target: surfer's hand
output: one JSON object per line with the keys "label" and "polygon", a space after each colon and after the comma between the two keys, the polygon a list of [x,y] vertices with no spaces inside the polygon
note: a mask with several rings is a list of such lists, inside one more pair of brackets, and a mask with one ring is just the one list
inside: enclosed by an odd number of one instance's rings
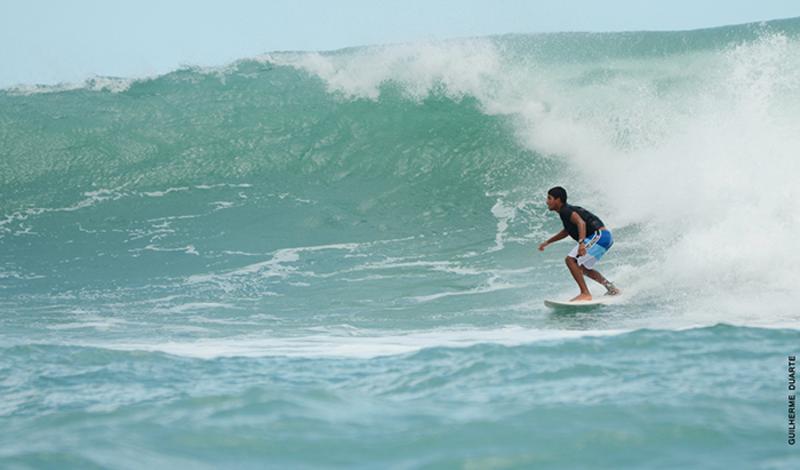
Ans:
{"label": "surfer's hand", "polygon": [[544,251],[544,250],[548,244],[548,242],[544,242],[539,245],[539,251]]}
{"label": "surfer's hand", "polygon": [[586,249],[585,245],[581,244],[579,244],[578,251],[578,255],[581,256],[585,256],[586,254]]}

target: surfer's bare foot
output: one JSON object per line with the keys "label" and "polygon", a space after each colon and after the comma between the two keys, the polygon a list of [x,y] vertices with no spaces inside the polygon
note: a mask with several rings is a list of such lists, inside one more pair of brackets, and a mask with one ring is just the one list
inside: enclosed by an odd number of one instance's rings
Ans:
{"label": "surfer's bare foot", "polygon": [[603,295],[613,296],[622,294],[621,293],[621,292],[612,282],[608,281],[607,280],[604,284],[605,288],[606,286],[607,292]]}
{"label": "surfer's bare foot", "polygon": [[570,300],[571,302],[578,301],[588,301],[592,300],[592,298],[591,294],[581,294],[577,296]]}
{"label": "surfer's bare foot", "polygon": [[618,288],[614,287],[613,287],[607,291],[604,295],[610,296],[614,296],[622,294],[621,293],[621,292]]}

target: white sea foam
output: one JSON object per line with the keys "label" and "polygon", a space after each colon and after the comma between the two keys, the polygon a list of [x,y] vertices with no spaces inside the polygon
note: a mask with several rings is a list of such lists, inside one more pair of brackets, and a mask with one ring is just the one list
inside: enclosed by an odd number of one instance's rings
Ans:
{"label": "white sea foam", "polygon": [[448,92],[454,96],[476,95],[487,86],[487,80],[491,80],[501,61],[499,52],[491,41],[479,39],[469,40],[441,42],[431,42],[361,48],[350,53],[333,56],[314,53],[289,53],[264,56],[261,60],[283,65],[295,66],[309,71],[323,78],[330,90],[349,97],[363,97],[375,100],[379,97],[381,85],[390,81],[401,85],[408,97],[422,100],[433,88],[443,85]]}
{"label": "white sea foam", "polygon": [[237,307],[231,304],[216,302],[189,302],[171,306],[165,311],[168,313],[183,313],[189,311],[209,310],[232,309],[237,309]]}
{"label": "white sea foam", "polygon": [[385,332],[378,334],[374,332],[349,331],[344,335],[317,334],[289,337],[260,338],[251,336],[221,339],[204,339],[187,342],[119,342],[83,345],[110,349],[156,351],[174,355],[210,359],[220,357],[251,357],[274,356],[307,357],[341,357],[364,358],[412,353],[426,348],[439,347],[461,348],[486,343],[513,346],[541,341],[549,341],[622,334],[629,330],[547,330],[516,327],[506,327],[495,329],[446,329],[430,331],[413,331],[400,334]]}
{"label": "white sea foam", "polygon": [[462,275],[477,275],[483,273],[480,270],[467,267],[462,264],[444,260],[432,261],[405,258],[389,257],[380,261],[365,263],[337,273],[376,270],[394,270],[406,268],[424,268],[429,270]]}
{"label": "white sea foam", "polygon": [[325,250],[342,250],[351,251],[360,246],[356,243],[344,243],[342,244],[334,244],[281,249],[275,251],[270,259],[218,274],[216,273],[193,275],[187,279],[187,283],[192,284],[207,282],[222,283],[238,277],[251,277],[255,275],[266,278],[270,277],[285,278],[291,274],[311,276],[312,272],[300,272],[291,263],[298,261],[301,253]]}
{"label": "white sea foam", "polygon": [[102,188],[92,191],[88,191],[83,193],[84,198],[70,205],[61,207],[35,207],[29,208],[5,215],[4,219],[0,219],[0,238],[5,233],[13,232],[7,225],[12,225],[16,223],[24,230],[14,233],[30,233],[31,227],[21,225],[24,221],[47,213],[72,212],[93,206],[108,201],[114,201],[128,196],[129,192],[124,190],[127,186],[137,184],[141,177],[140,177],[112,188]]}
{"label": "white sea foam", "polygon": [[185,187],[172,187],[166,189],[162,191],[157,191],[141,192],[142,195],[149,197],[162,197],[170,193],[177,192],[187,191],[191,188]]}
{"label": "white sea foam", "polygon": [[[23,223],[44,214],[64,212],[74,212],[96,206],[107,202],[111,202],[130,197],[164,197],[172,193],[190,191],[195,188],[203,190],[223,187],[234,188],[251,188],[250,184],[221,183],[204,185],[198,185],[191,187],[170,187],[166,189],[157,191],[135,191],[129,188],[138,184],[144,178],[140,176],[117,186],[106,188],[100,188],[82,193],[82,198],[69,205],[58,207],[32,207],[6,214],[0,221],[0,239],[6,234],[21,235],[35,234],[32,227]],[[156,218],[147,221],[165,221],[198,217],[198,215],[181,215]],[[233,207],[233,203],[219,201],[211,204],[215,204],[214,210],[221,210]],[[79,230],[88,233],[98,233],[85,228],[79,223]],[[19,228],[16,230],[11,229],[15,224]],[[131,239],[141,238],[136,236]]]}
{"label": "white sea foam", "polygon": [[495,237],[495,246],[490,248],[487,252],[501,251],[505,245],[506,232],[510,223],[513,223],[518,211],[527,201],[523,201],[510,205],[506,204],[503,198],[508,195],[507,191],[495,194],[487,193],[487,196],[497,196],[495,204],[491,209],[491,213],[497,220],[497,227]]}
{"label": "white sea foam", "polygon": [[138,254],[142,251],[167,252],[181,252],[195,256],[199,256],[199,252],[196,250],[195,246],[190,244],[185,246],[177,247],[164,247],[156,245],[151,243],[142,248],[133,249],[129,250],[129,252]]}
{"label": "white sea foam", "polygon": [[497,291],[517,288],[526,286],[523,284],[514,284],[507,282],[501,280],[499,276],[493,275],[483,284],[473,288],[455,291],[451,290],[427,295],[411,297],[411,300],[418,302],[427,302],[446,297],[469,295],[484,294]]}
{"label": "white sea foam", "polygon": [[301,254],[329,250],[344,251],[351,255],[359,250],[376,245],[391,244],[414,239],[414,236],[355,243],[341,243],[285,248],[267,254],[232,251],[223,251],[228,254],[238,254],[248,256],[272,256],[267,260],[249,264],[242,267],[219,273],[213,273],[193,275],[187,278],[187,284],[212,283],[225,286],[231,281],[240,278],[252,278],[252,277],[285,279],[291,275],[306,277],[328,277],[351,271],[350,269],[327,274],[320,274],[309,271],[300,271],[291,264],[299,261]]}
{"label": "white sea foam", "polygon": [[13,86],[6,89],[11,95],[20,95],[24,96],[38,94],[55,93],[83,89],[94,91],[104,91],[114,93],[120,93],[128,90],[133,83],[140,80],[146,80],[154,77],[145,77],[137,79],[114,77],[110,77],[94,76],[81,82],[67,83],[60,83],[52,85],[26,84]]}
{"label": "white sea foam", "polygon": [[105,316],[101,316],[90,312],[84,312],[80,310],[73,310],[70,314],[70,318],[75,320],[49,324],[45,327],[49,330],[70,330],[91,329],[104,332],[117,329],[122,329],[131,323],[123,319]]}

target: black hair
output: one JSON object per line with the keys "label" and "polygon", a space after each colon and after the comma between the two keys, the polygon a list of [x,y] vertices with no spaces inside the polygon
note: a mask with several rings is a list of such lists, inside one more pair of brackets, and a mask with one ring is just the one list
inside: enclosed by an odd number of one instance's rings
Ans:
{"label": "black hair", "polygon": [[567,204],[567,192],[563,187],[557,186],[548,190],[548,194],[554,198],[561,199],[562,203]]}

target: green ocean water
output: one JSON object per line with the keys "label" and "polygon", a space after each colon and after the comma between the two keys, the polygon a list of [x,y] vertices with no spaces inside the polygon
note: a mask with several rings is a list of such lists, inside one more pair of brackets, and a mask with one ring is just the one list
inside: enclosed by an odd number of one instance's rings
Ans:
{"label": "green ocean water", "polygon": [[[0,91],[0,434],[0,468],[676,468],[795,468],[800,462],[796,448],[787,444],[787,356],[800,352],[798,301],[794,275],[800,256],[790,248],[800,227],[795,176],[800,173],[800,19],[686,32],[518,35],[355,48],[330,52],[274,52],[216,68],[185,68],[160,76],[140,78],[96,77],[80,84],[15,87]],[[571,201],[597,213],[614,232],[615,245],[597,267],[625,292],[619,305],[563,315],[544,308],[542,300],[576,295],[562,259],[572,247],[568,240],[537,252],[537,245],[562,227],[544,205],[545,191],[556,184],[567,187]]]}

